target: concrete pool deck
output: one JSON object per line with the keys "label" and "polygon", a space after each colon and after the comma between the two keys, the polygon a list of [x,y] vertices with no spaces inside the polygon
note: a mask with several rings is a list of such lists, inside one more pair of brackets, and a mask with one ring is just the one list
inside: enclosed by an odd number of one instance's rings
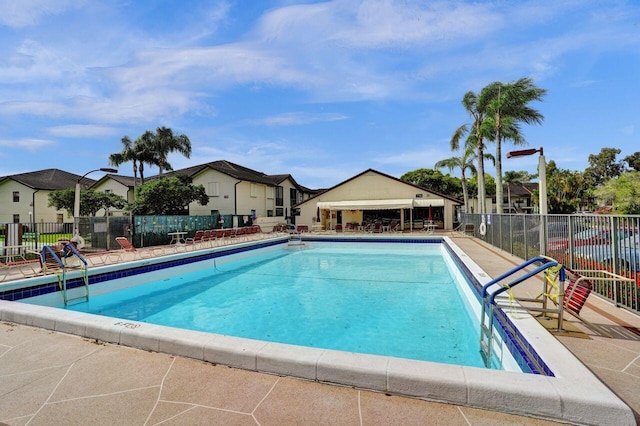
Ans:
{"label": "concrete pool deck", "polygon": [[[64,334],[3,322],[0,326],[0,375],[3,385],[3,397],[0,401],[0,421],[9,424],[155,424],[163,421],[179,424],[201,423],[206,424],[455,424],[554,424],[546,421],[460,406],[436,403],[273,375],[244,371],[189,359],[102,343]],[[637,380],[640,375],[640,337],[631,332],[608,340],[584,328],[589,339],[564,336],[556,337],[637,413],[640,407]],[[520,263],[520,259],[491,248],[472,238],[455,238],[455,243],[491,276],[496,276]],[[640,318],[591,296],[587,309],[582,312],[593,322],[604,325],[611,331],[640,326]]]}

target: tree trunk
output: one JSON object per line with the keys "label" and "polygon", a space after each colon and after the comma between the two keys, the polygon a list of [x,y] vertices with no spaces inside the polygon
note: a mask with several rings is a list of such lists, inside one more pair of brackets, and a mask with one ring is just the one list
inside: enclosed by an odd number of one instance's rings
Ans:
{"label": "tree trunk", "polygon": [[[503,197],[502,174],[501,149],[501,127],[497,124],[496,135],[496,158],[495,156],[496,164],[495,162],[496,170],[496,210],[497,214],[503,214]],[[496,119],[501,120],[500,115]]]}
{"label": "tree trunk", "polygon": [[479,204],[478,209],[478,213],[482,214],[486,214],[486,205],[485,201],[486,197],[485,183],[484,181],[485,177],[484,164],[484,149],[483,142],[480,140],[478,144],[478,202]]}

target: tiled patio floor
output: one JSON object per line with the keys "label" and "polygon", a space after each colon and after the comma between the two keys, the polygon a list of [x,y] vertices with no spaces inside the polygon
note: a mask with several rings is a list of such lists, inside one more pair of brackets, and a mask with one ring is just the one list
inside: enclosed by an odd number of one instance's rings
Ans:
{"label": "tiled patio floor", "polygon": [[[436,403],[234,369],[193,360],[87,340],[74,336],[8,323],[0,323],[0,422],[12,425],[101,425],[108,424],[127,425],[162,424],[243,425],[429,425],[433,424],[462,425],[546,425],[555,423],[507,414]],[[557,337],[572,352],[638,414],[640,407],[640,337],[631,332],[611,339],[598,336],[585,328],[588,338]],[[472,238],[456,238],[456,243],[491,276],[495,276],[520,263],[520,259],[491,248]],[[640,318],[592,296],[583,312],[592,322],[604,325],[610,330],[625,330],[623,326],[640,327]]]}

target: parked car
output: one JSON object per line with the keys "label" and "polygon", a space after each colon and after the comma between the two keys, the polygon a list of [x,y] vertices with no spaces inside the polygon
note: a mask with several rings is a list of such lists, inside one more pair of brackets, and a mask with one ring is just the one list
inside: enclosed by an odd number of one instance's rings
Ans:
{"label": "parked car", "polygon": [[636,272],[640,272],[640,233],[636,232],[631,235],[623,239],[619,240],[617,251],[614,256],[612,243],[595,245],[585,245],[574,249],[574,256],[577,261],[581,260],[598,264],[607,269],[612,268],[614,264],[617,265],[620,271]]}
{"label": "parked car", "polygon": [[[547,246],[550,250],[557,242],[568,241],[569,237],[569,226],[568,222],[564,220],[555,222],[550,221],[546,224],[547,234]],[[528,240],[532,246],[536,247],[539,245],[540,231],[540,225],[532,228],[527,231],[527,236]],[[590,229],[583,223],[574,223],[573,228],[573,233],[575,234]]]}
{"label": "parked car", "polygon": [[[573,246],[578,247],[590,245],[604,245],[611,244],[612,238],[612,234],[610,228],[590,228],[576,233],[573,238]],[[569,239],[560,237],[549,241],[548,246],[549,250],[553,250],[557,252],[563,252],[569,249]],[[618,239],[623,239],[629,237],[635,233],[632,228],[622,228],[617,231]]]}

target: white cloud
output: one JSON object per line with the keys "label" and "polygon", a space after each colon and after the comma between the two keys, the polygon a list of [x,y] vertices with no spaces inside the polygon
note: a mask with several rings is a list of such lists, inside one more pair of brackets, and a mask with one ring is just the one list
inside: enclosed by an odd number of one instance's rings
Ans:
{"label": "white cloud", "polygon": [[345,115],[337,113],[315,113],[291,112],[249,121],[249,124],[257,125],[276,126],[286,126],[310,124],[320,122],[332,122],[350,119]]}
{"label": "white cloud", "polygon": [[0,140],[0,146],[10,148],[25,149],[31,152],[41,152],[41,149],[57,144],[53,141],[45,139],[29,138],[21,138],[23,139],[4,140]]}
{"label": "white cloud", "polygon": [[621,129],[622,133],[627,136],[633,136],[635,133],[635,125],[631,124],[631,125],[626,126]]}
{"label": "white cloud", "polygon": [[64,125],[62,126],[56,126],[48,128],[47,131],[50,135],[61,137],[79,138],[102,137],[116,135],[120,133],[119,129],[113,127],[97,125]]}
{"label": "white cloud", "polygon": [[41,20],[48,16],[62,14],[67,10],[81,5],[85,1],[79,0],[0,0],[0,24],[15,28],[19,28],[31,26],[38,24]]}

